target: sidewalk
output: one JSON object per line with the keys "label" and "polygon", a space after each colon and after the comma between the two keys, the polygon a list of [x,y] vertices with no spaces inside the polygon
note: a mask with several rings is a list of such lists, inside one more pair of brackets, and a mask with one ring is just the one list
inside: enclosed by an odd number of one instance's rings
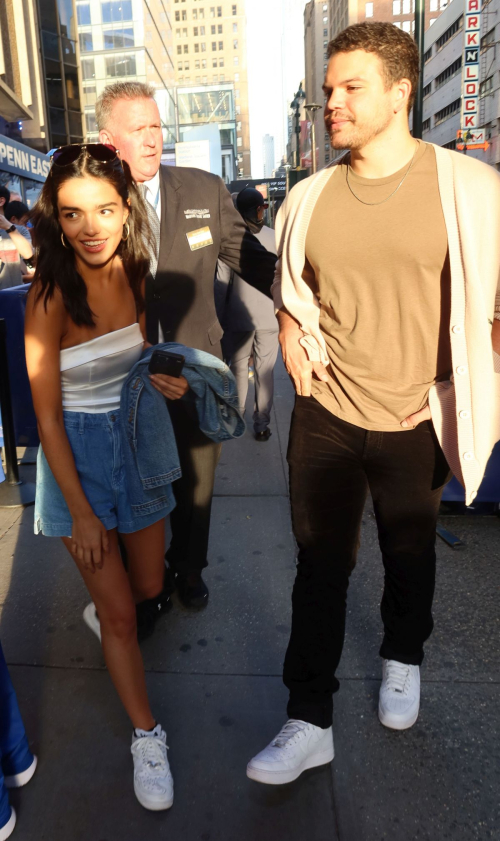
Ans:
{"label": "sidewalk", "polygon": [[[61,543],[33,535],[33,510],[0,510],[0,635],[33,746],[41,760],[34,780],[11,798],[18,812],[16,841],[143,841],[150,838],[187,841],[443,841],[500,839],[499,791],[500,749],[499,705],[500,657],[498,609],[500,569],[500,520],[492,517],[441,518],[442,523],[465,541],[465,549],[456,552],[438,540],[438,578],[435,609],[436,629],[426,648],[420,718],[413,729],[400,734],[381,727],[376,714],[381,665],[377,653],[382,635],[378,608],[382,585],[382,569],[371,507],[366,508],[359,561],[350,586],[346,645],[339,673],[342,687],[335,700],[334,734],[336,755],[333,765],[310,771],[294,784],[272,788],[250,782],[245,775],[246,761],[273,737],[285,721],[286,692],[279,677],[290,626],[290,594],[294,576],[294,551],[286,483],[286,445],[293,394],[282,364],[277,367],[276,398],[271,441],[257,444],[250,434],[224,446],[218,473],[207,581],[211,594],[208,609],[196,615],[178,605],[159,621],[155,636],[142,645],[154,709],[167,730],[176,799],[169,813],[147,813],[135,800],[132,787],[132,763],[129,753],[130,728],[105,671],[101,650],[80,616],[89,597]],[[29,479],[35,468],[24,467],[22,475]]]}

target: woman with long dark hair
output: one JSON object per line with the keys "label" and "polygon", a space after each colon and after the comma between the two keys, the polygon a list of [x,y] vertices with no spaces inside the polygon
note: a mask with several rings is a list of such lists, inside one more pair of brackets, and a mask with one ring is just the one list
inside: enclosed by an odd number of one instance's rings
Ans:
{"label": "woman with long dark hair", "polygon": [[[134,790],[142,806],[153,810],[168,809],[173,803],[173,784],[167,758],[166,734],[152,714],[147,695],[143,664],[137,640],[135,603],[155,596],[163,589],[164,522],[167,508],[138,516],[128,499],[119,425],[120,390],[125,378],[142,353],[145,341],[143,286],[148,267],[146,208],[125,162],[121,162],[114,148],[100,144],[63,146],[57,153],[33,213],[33,239],[37,252],[37,267],[26,309],[26,356],[41,444],[38,457],[35,532],[61,537],[82,575],[97,611],[106,665],[133,727]],[[168,385],[168,397],[181,398],[189,386],[182,376]],[[117,534],[121,534],[127,554],[128,572],[122,564]],[[165,384],[160,376],[152,382],[165,395]]]}

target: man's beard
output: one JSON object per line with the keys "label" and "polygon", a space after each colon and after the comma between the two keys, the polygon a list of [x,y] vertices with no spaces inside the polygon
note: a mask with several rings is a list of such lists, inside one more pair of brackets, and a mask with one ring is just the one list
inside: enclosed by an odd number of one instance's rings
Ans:
{"label": "man's beard", "polygon": [[386,129],[390,122],[391,118],[389,114],[380,114],[371,121],[371,122],[359,125],[354,121],[350,121],[350,125],[344,127],[339,131],[332,131],[329,125],[328,128],[332,148],[336,150],[348,149],[356,151],[362,149],[375,137]]}

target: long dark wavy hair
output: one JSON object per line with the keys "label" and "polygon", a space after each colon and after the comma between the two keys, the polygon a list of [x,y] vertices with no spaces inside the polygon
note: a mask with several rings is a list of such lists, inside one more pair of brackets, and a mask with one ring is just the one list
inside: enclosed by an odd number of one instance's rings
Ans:
{"label": "long dark wavy hair", "polygon": [[125,161],[121,165],[96,161],[83,150],[75,162],[65,166],[52,165],[31,216],[33,224],[32,238],[37,258],[36,268],[33,284],[37,301],[43,297],[45,308],[56,289],[60,290],[65,308],[75,324],[79,326],[95,326],[94,315],[88,303],[86,284],[76,268],[75,254],[72,248],[63,247],[61,238],[62,230],[58,219],[57,196],[62,184],[72,178],[81,178],[87,175],[106,181],[113,185],[125,204],[129,203],[130,212],[128,218],[129,234],[126,241],[121,241],[116,253],[120,256],[139,312],[145,309],[140,287],[149,270],[149,260],[148,243],[151,238],[144,201]]}

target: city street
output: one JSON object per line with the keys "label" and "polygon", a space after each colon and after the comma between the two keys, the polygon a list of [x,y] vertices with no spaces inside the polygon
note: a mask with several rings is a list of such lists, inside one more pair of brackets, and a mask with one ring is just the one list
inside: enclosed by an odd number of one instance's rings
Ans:
{"label": "city street", "polygon": [[[174,608],[159,620],[156,634],[142,645],[153,709],[167,731],[169,756],[175,783],[175,802],[170,812],[148,813],[137,803],[132,789],[131,729],[106,672],[99,643],[81,620],[88,596],[60,541],[33,535],[33,508],[0,511],[0,635],[39,768],[31,783],[11,797],[18,814],[15,841],[141,841],[151,838],[179,841],[423,841],[500,839],[499,791],[500,743],[498,708],[500,697],[500,626],[498,618],[500,520],[495,517],[441,517],[441,523],[464,540],[465,547],[455,552],[439,539],[434,633],[428,644],[422,672],[422,705],[418,723],[408,732],[392,732],[379,725],[376,709],[381,670],[379,605],[383,576],[371,503],[366,504],[359,563],[350,585],[346,647],[339,672],[342,687],[335,700],[334,738],[336,755],[332,765],[308,772],[294,784],[272,788],[249,781],[244,773],[247,761],[273,737],[285,721],[286,692],[279,677],[290,628],[290,594],[294,576],[294,544],[291,531],[286,475],[286,448],[293,392],[281,362],[278,366],[271,441],[257,444],[252,435],[225,444],[218,470],[207,580],[211,595],[206,611],[189,613],[174,599]],[[22,476],[33,478],[34,466],[24,466]]]}

